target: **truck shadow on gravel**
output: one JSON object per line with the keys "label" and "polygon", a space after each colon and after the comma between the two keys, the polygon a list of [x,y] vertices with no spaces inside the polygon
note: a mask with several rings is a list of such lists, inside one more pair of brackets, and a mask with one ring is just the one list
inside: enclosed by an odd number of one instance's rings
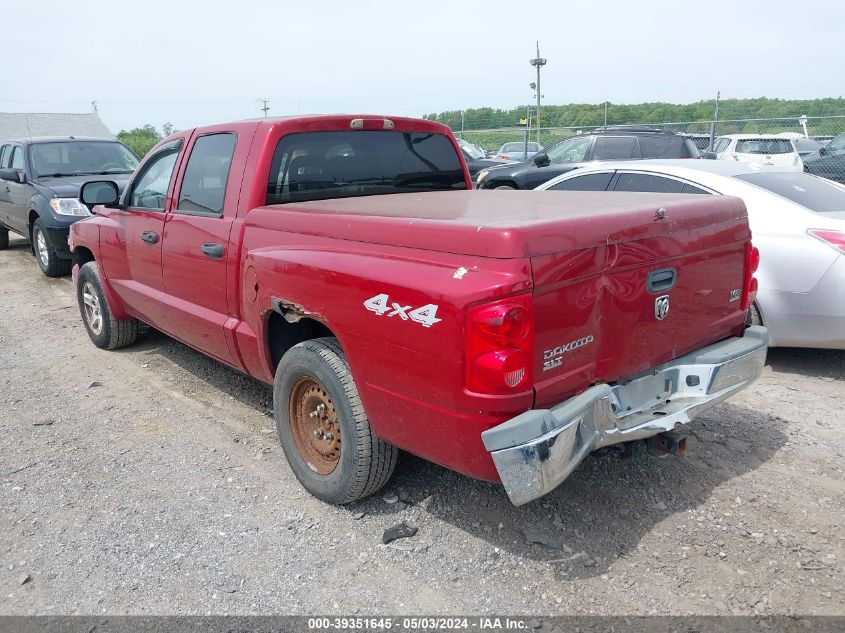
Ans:
{"label": "truck shadow on gravel", "polygon": [[[720,484],[753,471],[772,457],[787,441],[785,420],[725,402],[687,427],[689,450],[684,458],[657,459],[646,455],[625,458],[614,452],[590,455],[559,488],[543,498],[520,508],[514,508],[501,487],[463,477],[417,458],[405,456],[387,490],[401,490],[411,503],[419,502],[432,517],[450,524],[453,528],[489,543],[488,553],[491,563],[497,556],[496,548],[517,556],[557,564],[568,579],[603,574],[614,560],[637,548],[643,536],[672,515],[698,508]],[[350,509],[374,514],[395,513],[397,523],[403,516],[379,497],[365,500]],[[421,526],[421,539],[442,536],[436,526]],[[741,503],[756,503],[751,497]]]}
{"label": "truck shadow on gravel", "polygon": [[[487,563],[494,566],[498,551],[559,566],[569,579],[603,574],[614,560],[637,548],[644,535],[670,516],[700,507],[722,483],[751,472],[770,459],[787,441],[786,420],[728,402],[721,404],[686,428],[688,451],[684,458],[657,459],[644,455],[624,458],[619,450],[591,454],[559,488],[543,498],[520,508],[513,507],[502,487],[466,477],[407,454],[402,455],[394,476],[383,491],[346,507],[350,517],[359,512],[390,525],[405,520],[419,527],[418,535],[405,543],[414,547],[446,539],[447,547],[461,547],[462,540],[457,531],[486,542]],[[255,411],[256,425],[271,425],[272,388],[222,365],[152,329],[129,352],[142,353],[155,370],[159,355],[208,385],[210,398],[231,397]],[[810,372],[838,363],[841,377],[841,356],[818,350],[800,350],[796,360],[790,351],[772,353],[773,371]],[[409,505],[420,506],[419,520],[409,519],[403,502],[387,504],[382,496],[394,492]],[[194,389],[183,384],[177,386],[189,396]],[[757,503],[755,498],[741,499],[741,503]],[[275,437],[267,440],[279,447]]]}
{"label": "truck shadow on gravel", "polygon": [[258,380],[236,371],[200,353],[153,328],[147,328],[136,345],[115,351],[119,353],[146,355],[152,370],[159,361],[156,357],[160,357],[174,364],[210,387],[212,397],[231,398],[261,414],[256,420],[259,426],[268,419],[272,420],[272,387]]}

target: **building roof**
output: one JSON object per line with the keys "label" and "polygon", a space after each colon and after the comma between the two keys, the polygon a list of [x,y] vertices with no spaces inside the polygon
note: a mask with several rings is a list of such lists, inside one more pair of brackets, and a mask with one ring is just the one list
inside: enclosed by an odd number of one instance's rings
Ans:
{"label": "building roof", "polygon": [[69,113],[6,113],[0,112],[0,141],[16,139],[24,139],[32,137],[55,136],[84,136],[115,139],[115,135],[109,130],[96,114],[92,113],[75,114]]}

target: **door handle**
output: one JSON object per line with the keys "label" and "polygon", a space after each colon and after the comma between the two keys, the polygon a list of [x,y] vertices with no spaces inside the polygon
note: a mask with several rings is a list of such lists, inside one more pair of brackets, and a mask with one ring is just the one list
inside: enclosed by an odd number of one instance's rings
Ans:
{"label": "door handle", "polygon": [[223,244],[213,243],[204,243],[201,248],[201,252],[206,256],[212,259],[221,259],[224,255],[225,250]]}
{"label": "door handle", "polygon": [[141,239],[145,242],[152,244],[156,244],[159,240],[159,236],[156,232],[152,231],[144,231],[141,235]]}
{"label": "door handle", "polygon": [[673,288],[677,280],[677,271],[673,268],[654,270],[647,275],[647,290],[651,293],[665,292]]}

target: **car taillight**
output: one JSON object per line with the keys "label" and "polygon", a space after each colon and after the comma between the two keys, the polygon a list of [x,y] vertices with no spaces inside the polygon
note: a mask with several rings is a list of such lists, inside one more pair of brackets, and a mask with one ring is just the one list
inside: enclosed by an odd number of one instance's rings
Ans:
{"label": "car taillight", "polygon": [[754,275],[759,266],[760,256],[758,249],[750,242],[745,243],[744,272],[742,295],[741,308],[743,311],[747,310],[756,298],[758,287],[758,283]]}
{"label": "car taillight", "polygon": [[502,154],[500,157],[500,158],[505,160],[509,160],[509,155],[507,154]]}
{"label": "car taillight", "polygon": [[808,234],[824,242],[840,252],[845,254],[845,232],[833,230],[813,229],[808,229]]}
{"label": "car taillight", "polygon": [[488,394],[505,394],[526,390],[532,385],[533,322],[531,296],[523,295],[475,307],[468,311],[467,340],[467,386],[471,391]]}

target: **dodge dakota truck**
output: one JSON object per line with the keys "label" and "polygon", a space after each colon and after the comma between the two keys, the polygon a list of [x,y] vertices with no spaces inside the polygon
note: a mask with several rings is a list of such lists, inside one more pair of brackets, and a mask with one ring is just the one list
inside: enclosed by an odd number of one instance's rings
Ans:
{"label": "dodge dakota truck", "polygon": [[375,492],[389,480],[401,449],[473,477],[502,483],[513,504],[523,504],[554,490],[593,449],[652,438],[654,450],[681,452],[684,439],[669,433],[748,385],[760,374],[766,355],[767,331],[745,323],[746,312],[755,292],[757,259],[743,203],[737,198],[666,194],[474,191],[458,146],[449,129],[435,122],[401,118],[337,115],[247,121],[183,131],[164,139],[145,158],[123,193],[111,181],[86,182],[80,195],[94,215],[72,226],[70,241],[79,308],[92,343],[110,350],[133,343],[141,321],[240,371],[273,385],[275,423],[289,465],[306,490],[324,501],[343,504]]}

